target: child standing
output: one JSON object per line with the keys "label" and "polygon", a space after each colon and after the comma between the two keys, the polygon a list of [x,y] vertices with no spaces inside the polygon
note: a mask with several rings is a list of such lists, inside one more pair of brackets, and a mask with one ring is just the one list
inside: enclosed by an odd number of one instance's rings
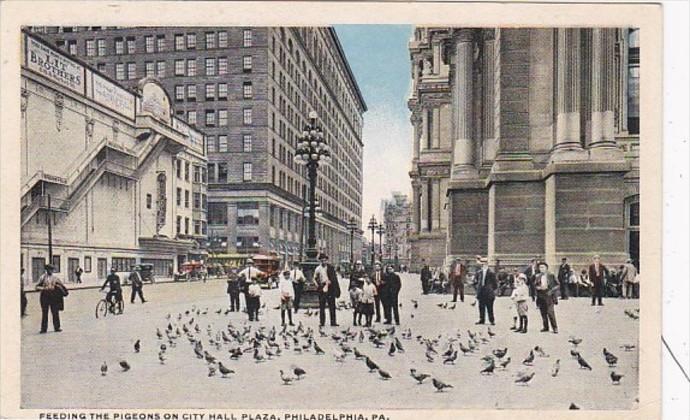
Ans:
{"label": "child standing", "polygon": [[247,302],[247,309],[249,321],[259,321],[259,311],[260,303],[261,289],[259,285],[251,279],[246,280],[250,283],[248,287]]}
{"label": "child standing", "polygon": [[356,284],[351,287],[349,291],[351,303],[353,308],[353,326],[361,326],[362,315],[361,310],[362,289]]}
{"label": "child standing", "polygon": [[228,278],[227,283],[227,291],[226,291],[229,296],[230,306],[230,311],[232,312],[240,310],[239,298],[240,294],[240,288],[238,279],[235,273],[231,273]]}
{"label": "child standing", "polygon": [[375,296],[377,296],[377,290],[375,285],[374,285],[369,277],[366,277],[364,286],[362,288],[361,301],[359,306],[360,308],[359,312],[366,317],[366,327],[371,327],[372,323],[372,319],[374,312],[374,308]]}
{"label": "child standing", "polygon": [[287,269],[281,277],[278,286],[280,294],[280,306],[282,326],[285,326],[285,313],[287,312],[290,326],[293,326],[292,315],[293,300],[295,295],[293,283],[291,278],[291,272]]}
{"label": "child standing", "polygon": [[527,333],[528,320],[527,315],[528,307],[527,300],[529,296],[529,290],[526,283],[528,279],[524,273],[520,273],[516,279],[515,288],[511,295],[511,299],[515,304],[520,323],[515,332]]}

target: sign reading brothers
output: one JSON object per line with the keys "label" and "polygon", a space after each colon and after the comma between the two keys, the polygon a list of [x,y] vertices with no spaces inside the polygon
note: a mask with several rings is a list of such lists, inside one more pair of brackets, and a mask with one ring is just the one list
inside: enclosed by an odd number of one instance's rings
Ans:
{"label": "sign reading brothers", "polygon": [[42,75],[80,94],[84,95],[84,67],[51,47],[48,46],[39,41],[27,36],[26,51],[26,63],[29,69]]}
{"label": "sign reading brothers", "polygon": [[171,110],[170,101],[168,96],[160,84],[154,78],[145,78],[140,81],[139,88],[142,96],[141,103],[141,113],[147,113],[167,124],[171,124]]}

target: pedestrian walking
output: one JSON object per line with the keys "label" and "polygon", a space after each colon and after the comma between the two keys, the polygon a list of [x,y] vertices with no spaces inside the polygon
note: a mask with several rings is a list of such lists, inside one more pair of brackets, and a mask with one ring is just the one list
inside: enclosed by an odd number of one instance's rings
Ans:
{"label": "pedestrian walking", "polygon": [[129,274],[129,279],[131,286],[131,296],[130,301],[133,305],[136,295],[138,295],[142,304],[146,302],[143,296],[143,281],[139,269],[135,269]]}
{"label": "pedestrian walking", "polygon": [[258,322],[259,320],[260,298],[262,293],[259,284],[255,280],[250,278],[248,281],[246,301],[247,310],[248,316],[249,321],[254,321]]}
{"label": "pedestrian walking", "polygon": [[64,310],[64,297],[68,295],[67,289],[61,281],[53,274],[54,268],[52,264],[46,264],[44,268],[45,272],[40,278],[35,290],[40,291],[40,303],[42,311],[41,328],[39,333],[46,333],[48,324],[48,312],[50,311],[52,318],[53,327],[55,332],[62,332],[59,311]]}
{"label": "pedestrian walking", "polygon": [[338,326],[336,319],[336,308],[335,299],[340,296],[340,289],[336,272],[334,267],[328,263],[329,257],[322,253],[319,257],[320,265],[315,269],[314,278],[318,286],[319,298],[319,312],[320,326],[325,326],[325,307],[328,306],[329,310],[330,326]]}
{"label": "pedestrian walking", "polygon": [[497,287],[496,275],[490,268],[489,270],[488,260],[485,256],[479,259],[481,266],[475,274],[475,287],[477,298],[479,305],[479,319],[475,324],[485,324],[486,314],[488,313],[489,322],[493,325],[495,324],[493,305],[495,298],[495,291]]}
{"label": "pedestrian walking", "polygon": [[600,256],[596,254],[593,258],[593,263],[589,267],[588,272],[589,280],[593,285],[591,305],[594,306],[596,301],[598,306],[603,306],[603,296],[605,288],[606,278],[608,274],[608,270],[600,261]]}
{"label": "pedestrian walking", "polygon": [[376,261],[374,265],[374,271],[372,274],[372,282],[377,289],[377,293],[374,298],[375,299],[374,304],[375,313],[376,315],[375,322],[381,322],[381,289],[383,285],[383,278],[384,274],[382,270],[382,266],[380,262]]}
{"label": "pedestrian walking", "polygon": [[517,316],[519,319],[519,327],[514,325],[511,329],[520,333],[527,333],[528,323],[528,319],[527,315],[528,311],[528,306],[527,301],[529,298],[529,290],[526,284],[527,279],[525,273],[519,273],[514,282],[515,287],[514,288],[511,295],[511,299],[514,303],[516,308]]}
{"label": "pedestrian walking", "polygon": [[26,296],[25,285],[25,278],[24,274],[25,270],[22,266],[20,276],[20,295],[21,299],[20,304],[21,309],[20,313],[22,317],[26,316],[26,311],[28,303],[28,300]]}
{"label": "pedestrian walking", "polygon": [[399,292],[401,288],[401,281],[399,275],[395,273],[393,265],[387,265],[381,292],[381,300],[383,304],[385,321],[384,324],[390,325],[394,319],[396,325],[400,325],[398,298]]}
{"label": "pedestrian walking", "polygon": [[299,309],[302,294],[306,279],[297,262],[292,262],[291,271],[290,269],[291,274],[290,275],[293,283],[294,293],[294,310],[296,314]]}
{"label": "pedestrian walking", "polygon": [[539,272],[535,278],[535,287],[537,294],[537,305],[540,309],[543,325],[541,332],[548,332],[550,323],[553,334],[557,334],[558,330],[555,312],[555,304],[557,304],[557,294],[560,287],[557,279],[552,273],[548,271],[548,264],[545,262],[539,262]]}
{"label": "pedestrian walking", "polygon": [[637,269],[632,263],[632,259],[627,259],[626,263],[622,266],[620,277],[625,289],[624,297],[628,299],[637,298],[635,291],[635,284],[637,276]]}
{"label": "pedestrian walking", "polygon": [[83,269],[79,266],[78,265],[75,271],[75,280],[77,284],[83,283],[82,282],[81,277],[83,273]]}
{"label": "pedestrian walking", "polygon": [[432,278],[432,274],[428,264],[423,260],[423,265],[420,276],[422,285],[422,294],[426,295],[429,291],[429,282]]}
{"label": "pedestrian walking", "polygon": [[290,270],[285,270],[280,280],[278,286],[280,294],[280,306],[282,326],[285,326],[285,316],[287,312],[290,327],[293,326],[292,315],[293,301],[295,293],[294,292],[293,281],[291,278],[291,274]]}
{"label": "pedestrian walking", "polygon": [[244,294],[245,298],[245,307],[249,312],[249,291],[248,289],[250,284],[260,277],[265,275],[264,272],[254,267],[254,262],[252,258],[248,258],[245,263],[245,267],[238,275],[239,279],[239,283],[240,291]]}
{"label": "pedestrian walking", "polygon": [[231,312],[240,311],[240,298],[239,300],[240,292],[240,287],[237,274],[232,271],[228,276],[226,293],[229,295],[230,309]]}
{"label": "pedestrian walking", "polygon": [[530,260],[530,265],[522,272],[526,275],[527,279],[527,285],[529,289],[529,295],[533,302],[535,301],[536,297],[536,293],[534,285],[534,279],[538,271],[537,260],[538,259],[534,258]]}
{"label": "pedestrian walking", "polygon": [[365,316],[366,322],[365,327],[372,327],[372,320],[374,312],[374,306],[375,298],[377,294],[377,290],[371,278],[365,276],[365,282],[362,289],[362,293],[360,307],[359,311]]}
{"label": "pedestrian walking", "polygon": [[460,260],[456,258],[451,266],[450,271],[450,282],[453,292],[453,298],[452,302],[457,302],[457,297],[459,293],[460,296],[460,301],[464,303],[464,278],[466,274],[466,267]]}
{"label": "pedestrian walking", "polygon": [[571,269],[567,262],[567,258],[563,257],[561,260],[561,263],[559,267],[557,279],[560,284],[560,297],[565,300],[568,299],[568,289],[567,291]]}

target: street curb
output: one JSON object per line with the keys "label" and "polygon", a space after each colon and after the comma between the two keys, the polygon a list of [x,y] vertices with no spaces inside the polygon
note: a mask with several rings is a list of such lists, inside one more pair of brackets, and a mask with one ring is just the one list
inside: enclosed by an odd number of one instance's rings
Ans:
{"label": "street curb", "polygon": [[[75,291],[93,289],[100,289],[101,285],[80,285],[72,283],[65,284],[67,288],[70,292]],[[177,283],[181,284],[194,283],[200,282],[201,284],[205,282],[198,280],[193,282],[185,281],[176,281],[169,278],[158,280],[152,283],[146,283],[146,287],[150,287],[159,284],[164,284]],[[222,278],[215,278],[211,279],[207,279],[206,283],[214,282],[223,280],[226,280]],[[25,288],[25,293],[37,293],[40,291],[33,289],[29,289]],[[131,285],[122,283],[123,288],[131,287]]]}

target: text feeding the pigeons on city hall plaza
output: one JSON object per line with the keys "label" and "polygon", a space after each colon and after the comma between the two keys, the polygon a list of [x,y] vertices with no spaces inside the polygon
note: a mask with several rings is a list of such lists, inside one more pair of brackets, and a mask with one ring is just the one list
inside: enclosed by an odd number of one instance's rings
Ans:
{"label": "text feeding the pigeons on city hall plaza", "polygon": [[391,417],[380,413],[367,415],[360,413],[288,413],[280,414],[258,413],[182,413],[161,412],[149,413],[125,412],[81,412],[77,413],[63,412],[56,413],[41,412],[38,419],[53,420],[391,420]]}

